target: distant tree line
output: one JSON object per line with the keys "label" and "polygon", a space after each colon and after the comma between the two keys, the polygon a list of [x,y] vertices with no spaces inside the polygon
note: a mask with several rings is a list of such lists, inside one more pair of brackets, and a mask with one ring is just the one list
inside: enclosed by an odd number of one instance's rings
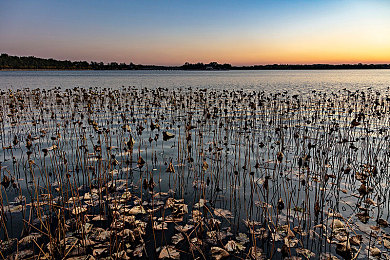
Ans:
{"label": "distant tree line", "polygon": [[171,66],[149,65],[133,64],[131,61],[130,64],[113,62],[109,63],[98,62],[76,61],[63,61],[52,59],[45,59],[32,56],[25,57],[11,56],[7,54],[1,54],[0,59],[0,69],[17,69],[34,70],[38,69],[47,70],[308,70],[313,69],[317,70],[344,69],[390,69],[390,64],[337,64],[339,65],[325,64],[297,65],[285,64],[262,65],[244,66],[233,66],[230,64],[220,64],[216,62],[211,62],[207,64],[201,63],[196,63],[192,64],[187,62],[181,66]]}
{"label": "distant tree line", "polygon": [[105,64],[103,62],[97,63],[97,62],[75,61],[67,61],[69,60],[61,61],[59,60],[38,58],[33,56],[25,57],[11,56],[7,54],[1,54],[0,59],[0,69],[36,69],[59,70],[109,70],[130,69],[134,64],[127,65],[123,63],[118,64],[116,62]]}
{"label": "distant tree line", "polygon": [[179,68],[186,70],[228,70],[232,69],[232,65],[230,64],[219,64],[216,62],[211,62],[208,64],[199,63],[193,64],[187,62]]}
{"label": "distant tree line", "polygon": [[224,70],[233,68],[230,64],[219,64],[216,62],[212,62],[208,64],[199,63],[191,64],[187,62],[181,66],[170,66],[148,65],[135,64],[131,62],[129,64],[113,62],[109,63],[97,62],[92,61],[89,63],[85,61],[76,61],[72,62],[67,60],[63,61],[51,59],[38,58],[33,56],[25,57],[11,56],[7,54],[1,54],[0,59],[0,69],[26,69],[69,70],[168,70],[177,70],[181,69],[186,70]]}

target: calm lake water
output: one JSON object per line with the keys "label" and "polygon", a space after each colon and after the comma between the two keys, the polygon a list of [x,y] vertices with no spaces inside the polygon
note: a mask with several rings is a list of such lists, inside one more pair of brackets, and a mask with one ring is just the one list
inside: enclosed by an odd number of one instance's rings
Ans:
{"label": "calm lake water", "polygon": [[204,88],[251,89],[270,91],[283,91],[287,90],[295,92],[305,92],[313,90],[336,90],[346,88],[351,90],[358,89],[365,89],[371,87],[375,89],[382,90],[390,86],[390,70],[355,70],[309,71],[304,71],[0,71],[0,89],[47,88],[59,87],[63,88],[84,87],[104,87],[117,88],[123,86],[131,86],[152,88],[161,87],[166,88],[199,87]]}
{"label": "calm lake water", "polygon": [[[101,246],[106,254],[123,249],[123,244],[110,243],[113,238],[123,241],[119,234],[123,228],[141,230],[142,235],[130,241],[128,254],[135,257],[138,246],[152,259],[157,258],[162,246],[171,245],[176,235],[186,231],[190,239],[177,244],[182,259],[192,259],[206,252],[206,258],[211,260],[210,249],[214,247],[228,248],[227,243],[241,243],[241,248],[231,249],[231,259],[247,259],[259,247],[266,258],[281,259],[283,254],[318,259],[328,259],[329,254],[357,259],[367,259],[373,246],[381,252],[384,260],[390,251],[390,167],[390,109],[390,70],[340,70],[336,71],[34,71],[0,71],[0,89],[46,88],[52,91],[22,91],[15,93],[0,92],[0,181],[0,241],[9,237],[25,239],[19,248],[31,255],[49,251],[49,239],[62,236],[67,244],[60,256],[70,251],[76,255],[82,254],[81,248],[91,251]],[[48,227],[53,236],[40,236],[44,246],[38,249],[26,235]],[[97,246],[84,246],[76,239],[93,239]],[[108,217],[105,221],[82,218],[86,213],[92,217],[100,215]],[[85,89],[89,87],[112,88],[120,91]],[[8,256],[16,252],[16,243],[12,245],[7,251]],[[355,241],[352,249],[347,249],[347,239]],[[130,223],[122,223],[122,215],[132,219]],[[203,247],[193,256],[194,245]],[[87,236],[80,233],[79,226],[88,232]],[[283,91],[290,93],[278,95],[271,94]],[[67,226],[58,224],[63,218]],[[25,248],[34,248],[34,253]]]}

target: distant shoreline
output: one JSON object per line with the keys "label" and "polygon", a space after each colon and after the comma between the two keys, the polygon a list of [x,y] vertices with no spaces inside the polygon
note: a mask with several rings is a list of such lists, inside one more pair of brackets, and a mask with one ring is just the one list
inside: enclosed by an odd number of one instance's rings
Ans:
{"label": "distant shoreline", "polygon": [[57,71],[61,70],[68,71],[105,70],[169,70],[192,71],[216,71],[239,70],[335,70],[368,69],[390,69],[390,64],[364,64],[360,63],[356,64],[276,64],[262,65],[240,66],[234,66],[230,64],[220,64],[217,62],[212,62],[205,64],[200,62],[191,64],[187,62],[180,66],[147,65],[130,63],[130,64],[113,62],[104,64],[103,62],[95,62],[60,60],[39,58],[32,56],[26,57],[10,56],[7,54],[1,54],[0,59],[0,70],[5,71]]}
{"label": "distant shoreline", "polygon": [[328,68],[324,69],[320,68],[312,68],[306,69],[302,68],[286,69],[282,68],[266,69],[258,69],[248,68],[244,69],[240,68],[234,68],[227,70],[204,70],[198,69],[200,70],[192,69],[194,70],[188,69],[145,69],[131,70],[127,69],[122,70],[106,69],[99,70],[93,69],[0,69],[0,71],[9,72],[16,71],[14,72],[23,71],[79,71],[183,71],[206,72],[212,72],[235,71],[308,71],[313,70],[320,71],[324,71],[347,70],[390,70],[390,67],[386,68]]}
{"label": "distant shoreline", "polygon": [[0,69],[0,71],[92,71],[91,69],[87,70],[89,69],[73,69],[75,70],[69,69]]}

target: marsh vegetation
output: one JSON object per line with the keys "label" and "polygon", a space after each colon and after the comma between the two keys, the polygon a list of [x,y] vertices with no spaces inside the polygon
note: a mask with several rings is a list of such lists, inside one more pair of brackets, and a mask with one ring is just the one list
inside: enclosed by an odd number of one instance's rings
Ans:
{"label": "marsh vegetation", "polygon": [[123,259],[146,258],[175,259],[280,259],[387,258],[390,245],[389,213],[389,180],[390,141],[389,137],[390,99],[388,90],[377,92],[371,89],[363,91],[313,92],[303,95],[254,91],[188,88],[175,89],[123,87],[117,90],[101,88],[41,89],[6,90],[0,94],[1,189],[0,208],[1,257],[12,259],[64,259]]}

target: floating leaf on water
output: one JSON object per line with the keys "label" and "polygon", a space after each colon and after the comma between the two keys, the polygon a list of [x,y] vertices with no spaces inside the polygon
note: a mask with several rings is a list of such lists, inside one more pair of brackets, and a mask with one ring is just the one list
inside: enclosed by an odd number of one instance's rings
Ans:
{"label": "floating leaf on water", "polygon": [[371,255],[376,257],[381,255],[381,250],[379,248],[375,247],[371,247],[370,249],[370,253]]}
{"label": "floating leaf on water", "polygon": [[335,229],[344,228],[344,223],[337,219],[334,219],[332,225],[332,229]]}
{"label": "floating leaf on water", "polygon": [[31,245],[34,242],[32,241],[38,242],[36,241],[42,237],[42,234],[38,233],[31,233],[31,234],[24,237],[18,241],[19,246],[23,247]]}
{"label": "floating leaf on water", "polygon": [[183,215],[188,213],[188,206],[185,204],[175,204],[172,210],[172,214],[176,216],[176,217],[183,216]]}
{"label": "floating leaf on water", "polygon": [[176,135],[167,131],[164,131],[163,134],[163,139],[164,141],[168,141],[170,139],[174,138],[175,136]]}
{"label": "floating leaf on water", "polygon": [[365,184],[363,183],[362,183],[358,190],[359,194],[362,196],[366,195],[368,194],[368,190]]}
{"label": "floating leaf on water", "polygon": [[368,214],[368,212],[363,212],[361,213],[357,213],[356,215],[358,218],[362,223],[367,223],[370,218]]}
{"label": "floating leaf on water", "polygon": [[135,235],[134,237],[133,231],[127,228],[126,228],[122,230],[118,233],[118,237],[119,236],[125,239],[129,238],[131,240],[129,241],[134,241],[135,239]]}
{"label": "floating leaf on water", "polygon": [[229,210],[221,209],[215,209],[214,212],[215,216],[220,217],[229,218],[233,218],[232,214]]}
{"label": "floating leaf on water", "polygon": [[53,145],[49,147],[48,146],[47,150],[50,151],[57,149],[57,145]]}
{"label": "floating leaf on water", "polygon": [[136,219],[134,215],[130,215],[132,216],[121,216],[123,217],[123,221],[127,223],[132,224],[134,223]]}
{"label": "floating leaf on water", "polygon": [[165,219],[166,222],[181,222],[183,221],[183,217],[181,216],[175,216],[169,215],[171,216],[167,216]]}
{"label": "floating leaf on water", "polygon": [[97,157],[90,157],[90,159],[89,157],[87,161],[90,162],[95,162],[99,160]]}
{"label": "floating leaf on water", "polygon": [[356,179],[363,182],[364,181],[367,179],[368,175],[364,173],[356,172],[355,175],[356,175]]}
{"label": "floating leaf on water", "polygon": [[128,140],[126,144],[128,149],[129,150],[131,151],[133,149],[135,142],[134,138],[130,135],[130,137],[129,142]]}
{"label": "floating leaf on water", "polygon": [[108,151],[111,151],[115,149],[119,149],[118,148],[117,146],[110,146],[106,148]]}
{"label": "floating leaf on water", "polygon": [[336,238],[339,242],[343,242],[347,241],[348,237],[347,236],[347,232],[346,234],[345,230],[337,230],[334,232],[335,236],[334,234],[335,240]]}
{"label": "floating leaf on water", "polygon": [[143,256],[143,252],[145,248],[144,245],[140,245],[138,246],[134,249],[133,254],[135,257],[141,257]]}
{"label": "floating leaf on water", "polygon": [[192,216],[195,218],[197,218],[201,216],[202,216],[202,212],[201,212],[198,210],[193,210],[192,212]]}
{"label": "floating leaf on water", "polygon": [[107,221],[107,217],[103,215],[98,215],[94,217],[93,216],[92,221],[98,222],[96,221]]}
{"label": "floating leaf on water", "polygon": [[206,161],[203,161],[202,168],[203,171],[206,171],[208,168],[209,167]]}
{"label": "floating leaf on water", "polygon": [[378,226],[370,226],[371,229],[375,231],[379,231],[380,229],[380,227]]}
{"label": "floating leaf on water", "polygon": [[384,240],[383,238],[383,243],[384,247],[387,247],[385,248],[390,249],[390,240],[386,238]]}
{"label": "floating leaf on water", "polygon": [[193,250],[198,249],[200,248],[198,247],[203,245],[203,241],[200,239],[196,237],[195,237],[191,239],[190,242],[190,249]]}
{"label": "floating leaf on water", "polygon": [[28,249],[24,250],[19,250],[15,255],[15,259],[33,259],[34,255],[34,251],[31,249]]}
{"label": "floating leaf on water", "polygon": [[72,210],[72,214],[74,215],[78,215],[86,212],[87,210],[87,208],[82,206],[75,206]]}
{"label": "floating leaf on water", "polygon": [[[127,254],[125,250],[122,250],[122,251],[115,253],[112,254],[113,258],[116,259],[127,260],[131,259],[131,258],[127,256]],[[77,260],[75,259],[69,259],[72,260]]]}
{"label": "floating leaf on water", "polygon": [[254,202],[256,206],[264,208],[270,208],[274,207],[272,205],[265,202],[260,201],[256,201]]}
{"label": "floating leaf on water", "polygon": [[285,236],[289,239],[291,239],[295,237],[295,235],[291,230],[289,226],[287,229],[287,236]]}
{"label": "floating leaf on water", "polygon": [[148,215],[149,214],[154,213],[158,211],[164,207],[160,206],[157,206],[157,207],[150,209],[147,210]]}
{"label": "floating leaf on water", "polygon": [[284,157],[284,154],[282,152],[278,152],[277,155],[277,159],[279,162],[283,162],[282,161]]}
{"label": "floating leaf on water", "polygon": [[185,239],[184,238],[183,234],[179,233],[173,236],[172,237],[172,243],[176,245],[177,244],[181,241]]}
{"label": "floating leaf on water", "polygon": [[1,183],[4,187],[6,189],[8,188],[11,181],[9,177],[6,175],[4,175],[2,180]]}
{"label": "floating leaf on water", "polygon": [[276,241],[282,241],[283,239],[281,235],[277,232],[278,233],[272,233],[271,235],[272,241],[278,242]]}
{"label": "floating leaf on water", "polygon": [[367,198],[364,202],[369,205],[376,206],[377,206],[377,203],[372,200],[371,198]]}
{"label": "floating leaf on water", "polygon": [[237,244],[234,240],[230,240],[226,243],[225,248],[228,252],[233,252],[237,250]]}
{"label": "floating leaf on water", "polygon": [[245,220],[243,220],[244,224],[249,228],[253,227],[254,226],[259,226],[263,223],[257,221]]}
{"label": "floating leaf on water", "polygon": [[88,192],[84,194],[84,200],[91,200],[92,198],[92,197],[91,193]]}
{"label": "floating leaf on water", "polygon": [[165,205],[165,208],[172,208],[177,204],[182,204],[184,201],[184,199],[179,199],[177,200],[172,198],[168,198]]}
{"label": "floating leaf on water", "polygon": [[155,194],[152,196],[156,199],[159,199],[164,198],[170,195],[166,192],[159,192]]}
{"label": "floating leaf on water", "polygon": [[[79,233],[86,234],[90,233],[93,227],[93,225],[87,222],[88,223],[83,224],[80,229],[81,230],[78,230]],[[86,219],[88,219],[87,217]]]}
{"label": "floating leaf on water", "polygon": [[168,167],[166,171],[166,172],[171,173],[175,173],[175,170],[173,165],[172,162],[170,162]]}
{"label": "floating leaf on water", "polygon": [[315,255],[315,254],[309,250],[304,248],[297,248],[296,251],[297,253],[302,255],[306,258],[309,259],[316,256]]}
{"label": "floating leaf on water", "polygon": [[351,248],[349,240],[344,241],[346,242],[337,243],[336,250],[337,253],[344,256],[349,256],[347,257],[348,259],[351,254]]}
{"label": "floating leaf on water", "polygon": [[128,191],[124,192],[121,196],[121,199],[128,200],[130,200],[132,197],[131,193]]}
{"label": "floating leaf on water", "polygon": [[282,199],[283,198],[279,198],[277,205],[278,210],[280,210],[280,211],[284,209],[284,203]]}
{"label": "floating leaf on water", "polygon": [[351,128],[355,127],[360,125],[360,121],[359,123],[356,119],[353,119],[351,123]]}
{"label": "floating leaf on water", "polygon": [[68,203],[70,204],[79,203],[80,202],[80,198],[78,197],[71,197],[70,199],[69,197]]}
{"label": "floating leaf on water", "polygon": [[299,240],[295,238],[294,239],[290,239],[286,237],[284,239],[284,243],[286,246],[292,248],[290,247],[294,247],[298,244]]}
{"label": "floating leaf on water", "polygon": [[15,198],[14,200],[16,204],[22,203],[26,201],[26,197],[22,195],[20,195],[16,197]]}
{"label": "floating leaf on water", "polygon": [[9,205],[8,208],[9,212],[12,213],[21,212],[23,210],[23,206],[21,205],[15,205],[17,206],[13,205]]}
{"label": "floating leaf on water", "polygon": [[296,206],[292,209],[297,212],[304,213],[304,209],[302,207]]}
{"label": "floating leaf on water", "polygon": [[5,150],[9,150],[12,149],[12,145],[8,145],[10,146],[3,146],[4,151]]}
{"label": "floating leaf on water", "polygon": [[161,250],[159,255],[159,259],[180,259],[180,254],[176,249],[174,246],[164,246]]}
{"label": "floating leaf on water", "polygon": [[207,204],[207,200],[203,199],[200,199],[198,203],[197,201],[196,205],[195,203],[193,207],[197,209],[205,207],[204,206],[206,202]]}
{"label": "floating leaf on water", "polygon": [[130,209],[128,213],[132,215],[142,214],[146,214],[146,213],[145,209],[141,206],[134,206],[134,207]]}
{"label": "floating leaf on water", "polygon": [[383,219],[379,219],[377,223],[378,223],[379,226],[384,227],[388,227],[389,223],[385,220]]}
{"label": "floating leaf on water", "polygon": [[210,251],[212,255],[212,257],[216,260],[220,260],[229,256],[230,255],[226,250],[219,247],[211,247],[211,251]]}
{"label": "floating leaf on water", "polygon": [[206,232],[206,233],[208,237],[217,241],[219,241],[223,240],[227,237],[229,237],[233,235],[229,232],[223,231],[218,231],[213,230]]}
{"label": "floating leaf on water", "polygon": [[93,249],[93,256],[96,257],[100,257],[107,252],[107,248],[95,248],[97,249]]}
{"label": "floating leaf on water", "polygon": [[144,159],[140,156],[138,159],[137,164],[138,167],[141,168],[143,167],[145,163],[146,163]]}
{"label": "floating leaf on water", "polygon": [[242,251],[244,251],[246,248],[243,243],[237,242],[236,241],[236,246],[237,250]]}
{"label": "floating leaf on water", "polygon": [[175,226],[175,229],[180,232],[186,232],[192,229],[193,227],[194,229],[194,225],[187,224],[184,226]]}
{"label": "floating leaf on water", "polygon": [[160,129],[160,125],[158,123],[154,123],[152,121],[150,126],[152,131],[155,129]]}
{"label": "floating leaf on water", "polygon": [[356,246],[360,246],[360,244],[362,240],[362,235],[354,235],[356,236],[352,236],[349,241],[350,243],[351,244]]}

